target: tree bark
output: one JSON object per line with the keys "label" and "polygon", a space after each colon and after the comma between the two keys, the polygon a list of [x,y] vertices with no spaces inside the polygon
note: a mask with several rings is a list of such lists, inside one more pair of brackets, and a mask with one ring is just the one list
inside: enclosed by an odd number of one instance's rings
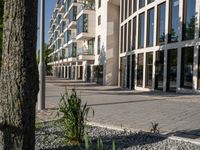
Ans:
{"label": "tree bark", "polygon": [[2,64],[0,78],[0,150],[35,150],[35,107],[37,98],[38,88],[38,72],[36,58],[36,50],[37,28],[37,0],[5,0],[4,3],[3,45],[2,56]]}

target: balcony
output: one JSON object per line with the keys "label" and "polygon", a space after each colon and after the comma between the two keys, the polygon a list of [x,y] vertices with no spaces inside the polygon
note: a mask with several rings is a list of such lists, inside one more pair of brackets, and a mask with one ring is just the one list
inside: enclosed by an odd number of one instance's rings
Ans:
{"label": "balcony", "polygon": [[86,2],[79,3],[77,10],[77,14],[79,14],[81,11],[86,10],[95,10],[95,2],[94,1],[90,2],[91,1],[84,1]]}
{"label": "balcony", "polygon": [[92,48],[88,48],[82,47],[80,48],[78,48],[77,51],[78,60],[94,60],[95,59],[94,52],[94,48],[90,47]]}

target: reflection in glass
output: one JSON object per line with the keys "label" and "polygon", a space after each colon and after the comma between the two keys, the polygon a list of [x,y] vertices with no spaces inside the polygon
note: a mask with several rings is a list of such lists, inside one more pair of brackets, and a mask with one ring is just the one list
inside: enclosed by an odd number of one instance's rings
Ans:
{"label": "reflection in glass", "polygon": [[143,48],[144,46],[144,26],[145,22],[144,17],[144,13],[143,13],[139,15],[139,44],[138,42],[139,48]]}
{"label": "reflection in glass", "polygon": [[178,40],[178,35],[179,29],[178,31],[179,25],[179,0],[171,0],[170,3],[170,12],[169,10],[170,14],[169,27],[169,39],[168,37],[169,42],[177,42]]}
{"label": "reflection in glass", "polygon": [[157,51],[156,53],[156,57],[155,70],[156,68],[155,73],[155,89],[160,90],[164,89],[163,88],[163,84],[164,68],[164,51]]}
{"label": "reflection in glass", "polygon": [[137,86],[142,87],[143,85],[143,61],[144,57],[143,52],[142,54],[138,54],[137,63]]}
{"label": "reflection in glass", "polygon": [[195,12],[196,0],[184,0],[184,13],[183,18],[184,16],[183,21],[183,35],[182,33],[183,37],[182,36],[183,40],[189,40],[194,39],[195,29]]}
{"label": "reflection in glass", "polygon": [[159,5],[158,8],[158,17],[157,21],[158,19],[157,26],[158,27],[157,34],[157,44],[161,44],[164,43],[165,39],[165,13],[166,5],[167,4],[163,3]]}
{"label": "reflection in glass", "polygon": [[147,19],[147,46],[153,46],[154,38],[154,8],[149,10],[148,9],[147,17],[148,21]]}
{"label": "reflection in glass", "polygon": [[170,49],[172,50],[168,50],[168,54],[167,69],[167,90],[170,91],[176,91],[176,87],[177,71],[177,49]]}
{"label": "reflection in glass", "polygon": [[186,47],[188,48],[183,48],[182,51],[181,69],[181,87],[184,88],[188,88],[192,89],[193,85],[193,64],[194,52],[194,48],[192,47]]}
{"label": "reflection in glass", "polygon": [[146,54],[146,87],[151,87],[152,85],[152,79],[153,65],[153,52],[150,52]]}

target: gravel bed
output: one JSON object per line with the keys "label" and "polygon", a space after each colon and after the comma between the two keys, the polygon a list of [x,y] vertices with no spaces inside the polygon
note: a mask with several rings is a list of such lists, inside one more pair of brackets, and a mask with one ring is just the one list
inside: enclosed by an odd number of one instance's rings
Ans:
{"label": "gravel bed", "polygon": [[[94,145],[96,144],[97,139],[101,138],[104,144],[104,150],[111,150],[112,142],[113,138],[115,141],[117,150],[200,150],[200,145],[196,145],[188,142],[172,140],[171,139],[158,136],[155,136],[151,134],[141,132],[137,133],[133,133],[128,131],[120,131],[112,130],[104,128],[97,127],[93,127],[89,126],[86,130]],[[66,146],[65,143],[66,140],[61,128],[59,127],[59,123],[46,123],[48,124],[43,124],[40,128],[36,130],[36,150],[74,150],[78,149],[78,148]],[[84,149],[84,143],[80,146]]]}

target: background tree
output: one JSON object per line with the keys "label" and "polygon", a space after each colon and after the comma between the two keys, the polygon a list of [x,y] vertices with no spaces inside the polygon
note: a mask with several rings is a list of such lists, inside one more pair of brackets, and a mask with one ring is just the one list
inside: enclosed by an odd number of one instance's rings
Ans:
{"label": "background tree", "polygon": [[[52,71],[52,66],[50,65],[47,64],[51,62],[51,58],[48,56],[52,53],[52,49],[47,48],[50,46],[46,44],[44,46],[44,58],[45,62],[46,72],[47,75],[51,75]],[[38,54],[37,61],[39,65],[40,57],[40,50],[38,50]]]}
{"label": "background tree", "polygon": [[2,58],[2,62],[0,78],[0,150],[35,150],[35,107],[37,98],[38,88],[38,71],[36,59],[36,49],[37,27],[37,10],[38,0],[5,0],[4,4],[3,37]]}
{"label": "background tree", "polygon": [[2,45],[3,31],[3,5],[4,1],[2,0],[0,0],[0,69],[1,71],[1,66],[2,52]]}

